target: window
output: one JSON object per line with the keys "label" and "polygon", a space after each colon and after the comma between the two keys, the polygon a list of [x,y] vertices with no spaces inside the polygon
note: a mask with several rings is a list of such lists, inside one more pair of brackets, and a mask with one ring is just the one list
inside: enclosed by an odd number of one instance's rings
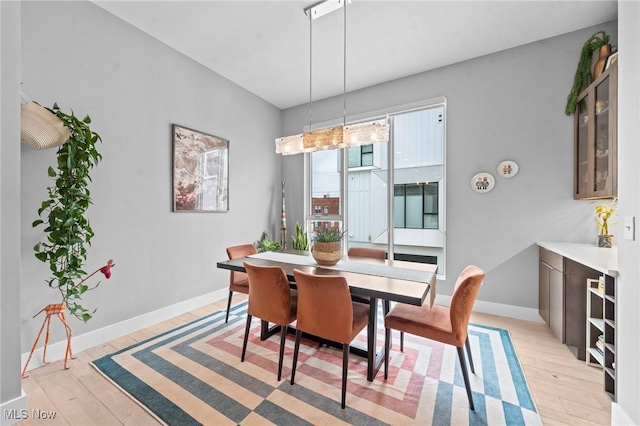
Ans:
{"label": "window", "polygon": [[391,108],[387,111],[378,111],[371,119],[387,114],[391,131],[389,142],[379,142],[338,150],[313,152],[305,155],[305,167],[308,179],[305,194],[306,215],[305,220],[309,229],[317,229],[323,226],[343,225],[349,231],[345,237],[346,247],[368,247],[384,249],[396,259],[402,257],[412,261],[428,261],[437,264],[442,274],[445,269],[445,209],[446,203],[445,184],[445,98],[438,98],[415,104]]}
{"label": "window", "polygon": [[341,200],[341,171],[340,162],[342,157],[339,150],[329,150],[311,153],[311,204],[310,208],[312,216],[320,214],[340,216],[341,212],[340,206]]}
{"label": "window", "polygon": [[439,222],[438,217],[438,182],[433,183],[415,184],[398,184],[394,185],[394,228],[420,229],[438,229]]}
{"label": "window", "polygon": [[348,167],[351,168],[373,166],[373,147],[372,143],[367,145],[362,145],[354,147],[348,148]]}

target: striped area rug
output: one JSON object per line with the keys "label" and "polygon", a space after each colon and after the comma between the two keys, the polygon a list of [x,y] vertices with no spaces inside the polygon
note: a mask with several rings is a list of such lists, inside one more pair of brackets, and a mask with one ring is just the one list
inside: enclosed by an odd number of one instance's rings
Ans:
{"label": "striped area rug", "polygon": [[[476,374],[470,374],[476,411],[470,411],[455,348],[405,334],[405,353],[399,352],[397,331],[391,354],[389,379],[385,381],[381,370],[373,382],[366,381],[366,360],[356,355],[350,357],[346,410],[340,409],[342,352],[338,349],[322,347],[310,340],[302,340],[295,386],[289,383],[293,349],[293,334],[287,340],[282,381],[276,381],[279,344],[279,334],[261,342],[259,320],[254,319],[244,364],[240,360],[246,313],[246,301],[233,307],[228,324],[224,323],[224,311],[217,312],[93,361],[94,367],[162,422],[171,425],[275,424],[279,425],[336,424],[373,425],[447,424],[462,425],[536,425],[541,423],[508,332],[502,329],[470,324],[469,334]],[[383,346],[384,328],[379,326],[378,345]],[[356,340],[366,346],[366,334],[362,333]]]}

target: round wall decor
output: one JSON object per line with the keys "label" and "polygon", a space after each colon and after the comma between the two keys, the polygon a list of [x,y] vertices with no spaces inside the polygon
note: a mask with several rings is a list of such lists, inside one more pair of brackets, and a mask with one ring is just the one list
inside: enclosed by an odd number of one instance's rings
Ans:
{"label": "round wall decor", "polygon": [[497,167],[497,171],[498,175],[504,178],[511,178],[515,176],[518,172],[519,168],[517,164],[513,161],[509,160],[505,160],[500,163]]}
{"label": "round wall decor", "polygon": [[490,192],[494,188],[495,184],[495,179],[490,173],[480,172],[473,176],[470,183],[472,188],[475,192],[482,193]]}

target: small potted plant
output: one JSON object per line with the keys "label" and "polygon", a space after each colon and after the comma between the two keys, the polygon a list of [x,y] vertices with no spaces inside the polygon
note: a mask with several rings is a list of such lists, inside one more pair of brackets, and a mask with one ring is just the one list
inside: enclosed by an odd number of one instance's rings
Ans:
{"label": "small potted plant", "polygon": [[315,231],[313,240],[314,242],[311,253],[313,257],[319,265],[328,266],[335,265],[341,259],[343,254],[342,247],[342,241],[346,231],[342,231],[329,227],[325,227],[320,230]]}
{"label": "small potted plant", "polygon": [[617,199],[615,198],[610,202],[596,206],[595,211],[596,219],[599,232],[598,235],[598,247],[610,248],[612,247],[613,235],[609,234],[609,222],[617,207]]}
{"label": "small potted plant", "polygon": [[309,242],[307,234],[304,230],[302,226],[296,221],[295,233],[292,237],[292,246],[293,250],[305,251],[309,251]]}
{"label": "small potted plant", "polygon": [[281,244],[273,240],[272,241],[265,230],[261,236],[260,240],[256,242],[257,251],[260,253],[265,252],[279,250],[281,249]]}

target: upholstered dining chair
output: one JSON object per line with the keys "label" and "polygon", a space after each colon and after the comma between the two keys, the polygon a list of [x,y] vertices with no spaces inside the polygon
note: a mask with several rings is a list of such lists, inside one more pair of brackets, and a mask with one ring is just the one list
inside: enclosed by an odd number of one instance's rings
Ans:
{"label": "upholstered dining chair", "polygon": [[[348,249],[348,256],[349,258],[357,261],[358,258],[364,258],[384,260],[386,259],[386,251],[382,249],[358,247],[352,247]],[[370,303],[368,298],[356,295],[352,295],[352,299],[355,301],[365,303]],[[389,311],[390,304],[389,301],[382,301],[383,307],[383,313],[386,315]],[[403,347],[404,333],[400,331],[400,339],[401,351]]]}
{"label": "upholstered dining chair", "polygon": [[[384,260],[386,257],[386,251],[381,249],[372,248],[354,247],[350,247],[348,250],[348,257],[352,260],[357,260],[359,258],[377,259]],[[370,303],[368,298],[356,295],[352,295],[352,300],[359,302],[366,303]]]}
{"label": "upholstered dining chair", "polygon": [[298,312],[292,370],[291,375],[291,384],[295,384],[295,375],[299,351],[301,332],[306,332],[320,338],[343,344],[342,389],[341,406],[343,410],[346,405],[346,392],[349,345],[359,332],[367,326],[369,309],[368,305],[352,301],[350,291],[346,279],[340,276],[321,276],[307,273],[294,269],[294,275],[298,292]]}
{"label": "upholstered dining chair", "polygon": [[243,262],[248,275],[249,287],[247,318],[241,357],[241,362],[244,362],[252,317],[257,317],[261,319],[280,326],[280,342],[277,378],[280,382],[288,324],[296,320],[297,304],[296,293],[291,290],[287,276],[281,267],[263,266],[253,265],[247,262]]}
{"label": "upholstered dining chair", "polygon": [[348,255],[351,259],[351,257],[360,257],[378,259],[384,260],[386,257],[386,251],[381,249],[372,248],[356,247],[352,247],[348,249]]}
{"label": "upholstered dining chair", "polygon": [[396,304],[385,317],[385,363],[384,378],[388,379],[390,339],[390,330],[394,329],[451,345],[456,347],[471,411],[474,410],[474,406],[466,364],[463,346],[466,348],[472,373],[475,373],[468,338],[468,323],[476,297],[485,275],[481,269],[473,265],[469,265],[461,273],[456,282],[449,308],[436,305],[432,306],[427,302],[420,306],[416,306],[404,304]]}
{"label": "upholstered dining chair", "polygon": [[[228,321],[230,308],[234,291],[245,294],[249,293],[247,274],[236,271],[231,271],[230,277],[229,292],[225,322],[226,324]],[[242,245],[233,246],[226,249],[229,259],[231,260],[243,257],[257,253],[256,247],[252,244],[244,244]]]}

